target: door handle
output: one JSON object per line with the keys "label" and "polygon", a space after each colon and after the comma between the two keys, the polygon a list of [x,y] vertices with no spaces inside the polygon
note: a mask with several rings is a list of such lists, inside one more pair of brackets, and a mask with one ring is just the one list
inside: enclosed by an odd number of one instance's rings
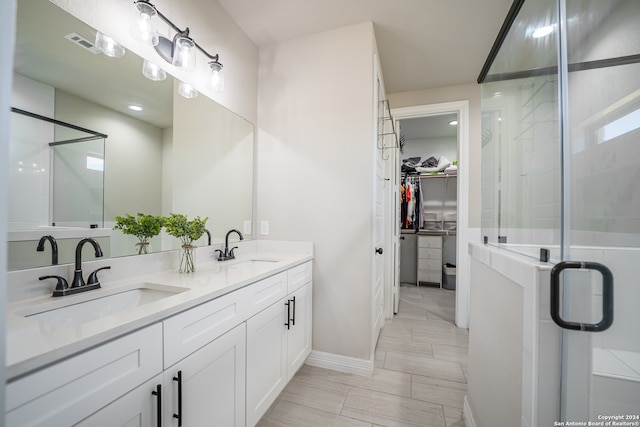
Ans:
{"label": "door handle", "polygon": [[376,247],[375,252],[378,254],[383,254],[383,248],[377,248]]}
{"label": "door handle", "polygon": [[293,315],[291,319],[292,325],[295,326],[296,305],[296,298],[295,296],[290,300],[293,305],[293,310],[292,308],[293,314]]}
{"label": "door handle", "polygon": [[287,306],[287,322],[283,324],[288,327],[286,328],[289,330],[291,326],[291,300],[288,299],[286,303],[285,301],[285,305]]}
{"label": "door handle", "polygon": [[173,413],[173,418],[176,418],[178,421],[178,427],[182,427],[182,375],[182,371],[178,371],[177,373],[177,377],[173,377],[173,381],[177,381],[178,385],[178,412],[177,414]]}
{"label": "door handle", "polygon": [[[606,330],[613,324],[613,274],[607,267],[602,264],[594,262],[564,261],[554,265],[551,271],[551,305],[550,309],[552,318],[557,325],[565,329],[592,332],[601,332]],[[596,324],[572,322],[566,321],[560,316],[560,279],[561,273],[566,269],[579,269],[596,270],[601,273],[603,282],[602,289],[603,292],[602,307],[603,318]]]}
{"label": "door handle", "polygon": [[156,412],[157,419],[157,427],[162,427],[162,397],[161,386],[162,385],[158,384],[155,391],[152,391],[152,395],[158,396],[157,397],[157,407],[156,405],[157,413]]}

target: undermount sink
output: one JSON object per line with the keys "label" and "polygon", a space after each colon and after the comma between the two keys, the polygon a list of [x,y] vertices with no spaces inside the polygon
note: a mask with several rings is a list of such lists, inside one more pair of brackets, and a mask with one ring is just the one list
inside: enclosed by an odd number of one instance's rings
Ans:
{"label": "undermount sink", "polygon": [[17,311],[16,314],[49,324],[58,325],[78,325],[110,315],[134,308],[178,294],[186,290],[186,288],[145,282],[123,286],[116,289],[103,289],[70,296],[57,298],[51,301]]}
{"label": "undermount sink", "polygon": [[267,266],[271,266],[275,263],[279,261],[274,259],[250,259],[252,260],[247,260],[228,265],[228,268],[246,269],[257,268]]}

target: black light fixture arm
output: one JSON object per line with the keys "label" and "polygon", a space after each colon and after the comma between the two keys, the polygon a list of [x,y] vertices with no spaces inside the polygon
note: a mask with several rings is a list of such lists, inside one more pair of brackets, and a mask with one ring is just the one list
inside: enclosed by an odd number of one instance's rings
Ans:
{"label": "black light fixture arm", "polygon": [[150,1],[146,0],[136,0],[133,4],[142,3],[147,4],[153,8],[156,12],[159,18],[173,29],[178,35],[182,36],[189,37],[194,44],[197,49],[199,50],[208,58],[213,62],[219,62],[219,54],[213,55],[209,54],[206,50],[199,45],[194,39],[189,36],[190,30],[187,26],[183,31],[177,26],[168,18],[157,9]]}

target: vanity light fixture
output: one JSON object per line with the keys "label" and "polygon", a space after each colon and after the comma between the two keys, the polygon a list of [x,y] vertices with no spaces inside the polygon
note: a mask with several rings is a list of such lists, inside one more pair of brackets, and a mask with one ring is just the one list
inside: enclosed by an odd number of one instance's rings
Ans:
{"label": "vanity light fixture", "polygon": [[[188,27],[183,30],[178,27],[164,15],[148,0],[135,0],[134,4],[136,9],[134,20],[130,28],[130,33],[136,40],[153,46],[158,54],[166,61],[181,69],[188,71],[194,71],[196,67],[196,50],[202,52],[208,59],[208,64],[211,70],[211,75],[207,87],[220,92],[224,86],[224,81],[221,73],[222,65],[219,61],[219,54],[211,55],[205,50],[190,36]],[[171,39],[158,35],[157,24],[159,18],[175,31],[176,35]]]}
{"label": "vanity light fixture", "polygon": [[451,120],[450,122],[449,120],[449,125],[454,126],[455,126],[459,123],[458,122],[457,120]]}
{"label": "vanity light fixture", "polygon": [[141,107],[137,105],[129,105],[128,108],[134,111],[142,111],[142,107]]}
{"label": "vanity light fixture", "polygon": [[166,79],[166,72],[156,64],[148,60],[144,60],[143,65],[142,72],[145,77],[153,81],[162,81]]}
{"label": "vanity light fixture", "polygon": [[118,43],[112,38],[98,31],[97,30],[96,37],[95,46],[99,51],[107,56],[117,58],[123,57],[126,51],[123,46]]}

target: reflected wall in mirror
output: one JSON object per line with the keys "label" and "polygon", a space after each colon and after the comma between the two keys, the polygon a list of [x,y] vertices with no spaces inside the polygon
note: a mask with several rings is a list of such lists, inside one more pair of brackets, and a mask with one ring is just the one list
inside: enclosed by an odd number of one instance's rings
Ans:
{"label": "reflected wall in mirror", "polygon": [[[165,81],[150,81],[142,75],[143,60],[128,50],[123,58],[110,58],[96,52],[90,46],[95,39],[95,30],[46,0],[19,0],[12,106],[108,135],[104,142],[103,164],[104,206],[100,210],[90,199],[80,198],[73,185],[88,187],[96,194],[96,180],[77,170],[64,176],[65,180],[75,179],[74,183],[57,185],[39,183],[36,190],[25,193],[20,185],[10,184],[10,201],[28,199],[30,213],[37,216],[33,221],[10,221],[9,270],[51,265],[50,251],[36,252],[37,241],[43,234],[50,234],[59,239],[60,263],[73,262],[75,244],[81,237],[100,236],[104,251],[112,256],[135,255],[137,239],[113,229],[116,217],[140,212],[153,215],[167,215],[172,212],[209,218],[207,225],[214,243],[222,242],[227,231],[234,227],[244,232],[246,220],[252,223],[253,179],[253,125],[200,93],[195,99],[184,99],[177,94],[177,82],[169,75]],[[27,150],[48,170],[57,156],[45,142],[23,146],[25,134],[12,125],[11,153]],[[77,216],[63,224],[74,228],[52,227],[55,206],[77,213],[73,206],[78,203],[97,216],[84,220]],[[163,233],[151,240],[149,253],[179,247],[179,241]],[[101,158],[94,146],[82,155]],[[129,110],[130,104],[142,107],[141,111]],[[206,234],[197,244],[207,245]],[[88,228],[90,224],[99,224],[97,229]],[[17,213],[13,218],[27,218]],[[67,151],[77,151],[79,145]]]}

